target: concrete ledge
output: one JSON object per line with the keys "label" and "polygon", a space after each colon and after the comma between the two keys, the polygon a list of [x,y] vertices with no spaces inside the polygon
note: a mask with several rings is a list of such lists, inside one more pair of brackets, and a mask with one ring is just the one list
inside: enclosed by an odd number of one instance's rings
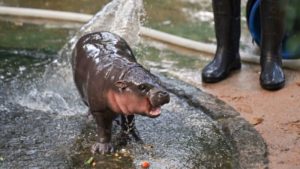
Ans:
{"label": "concrete ledge", "polygon": [[[265,142],[259,133],[255,130],[253,126],[240,116],[240,114],[231,107],[224,102],[218,99],[212,95],[204,92],[199,89],[188,84],[184,82],[173,79],[168,78],[164,76],[160,76],[164,86],[168,91],[173,93],[179,97],[186,99],[191,106],[198,107],[205,113],[218,123],[220,128],[228,139],[230,143],[233,148],[234,156],[236,159],[234,168],[249,169],[255,169],[268,168],[267,147]],[[185,90],[185,88],[189,88],[189,90]]]}

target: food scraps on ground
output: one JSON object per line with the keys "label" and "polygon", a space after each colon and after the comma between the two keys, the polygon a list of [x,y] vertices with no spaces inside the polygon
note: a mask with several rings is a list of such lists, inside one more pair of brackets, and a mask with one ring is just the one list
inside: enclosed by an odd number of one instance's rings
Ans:
{"label": "food scraps on ground", "polygon": [[144,169],[146,169],[150,167],[150,163],[148,161],[144,161],[141,163],[141,167]]}
{"label": "food scraps on ground", "polygon": [[86,160],[84,164],[87,165],[91,165],[93,163],[94,159],[94,157],[91,157],[87,160]]}

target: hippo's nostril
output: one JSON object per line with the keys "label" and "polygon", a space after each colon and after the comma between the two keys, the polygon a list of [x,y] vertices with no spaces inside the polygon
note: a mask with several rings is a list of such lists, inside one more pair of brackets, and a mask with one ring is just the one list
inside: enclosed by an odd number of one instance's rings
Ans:
{"label": "hippo's nostril", "polygon": [[168,93],[164,91],[160,91],[158,94],[159,97],[167,97],[168,95]]}

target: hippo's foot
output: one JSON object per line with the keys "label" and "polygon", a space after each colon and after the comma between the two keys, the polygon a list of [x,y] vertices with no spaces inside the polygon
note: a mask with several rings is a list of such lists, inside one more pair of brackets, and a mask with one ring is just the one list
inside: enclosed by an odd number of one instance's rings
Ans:
{"label": "hippo's foot", "polygon": [[101,154],[113,153],[112,152],[114,151],[113,147],[111,143],[100,143],[98,142],[94,144],[91,148],[91,152],[94,154],[98,152]]}

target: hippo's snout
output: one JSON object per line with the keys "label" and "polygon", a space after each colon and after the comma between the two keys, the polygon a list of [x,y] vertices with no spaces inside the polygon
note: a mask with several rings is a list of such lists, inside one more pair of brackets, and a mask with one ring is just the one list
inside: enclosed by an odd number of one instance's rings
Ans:
{"label": "hippo's snout", "polygon": [[169,103],[170,99],[170,97],[168,93],[164,91],[159,91],[157,95],[158,99],[161,104],[161,105]]}
{"label": "hippo's snout", "polygon": [[170,99],[170,97],[168,93],[168,92],[160,90],[156,90],[152,92],[151,91],[150,100],[150,101],[153,107],[159,107],[165,104],[169,103]]}

